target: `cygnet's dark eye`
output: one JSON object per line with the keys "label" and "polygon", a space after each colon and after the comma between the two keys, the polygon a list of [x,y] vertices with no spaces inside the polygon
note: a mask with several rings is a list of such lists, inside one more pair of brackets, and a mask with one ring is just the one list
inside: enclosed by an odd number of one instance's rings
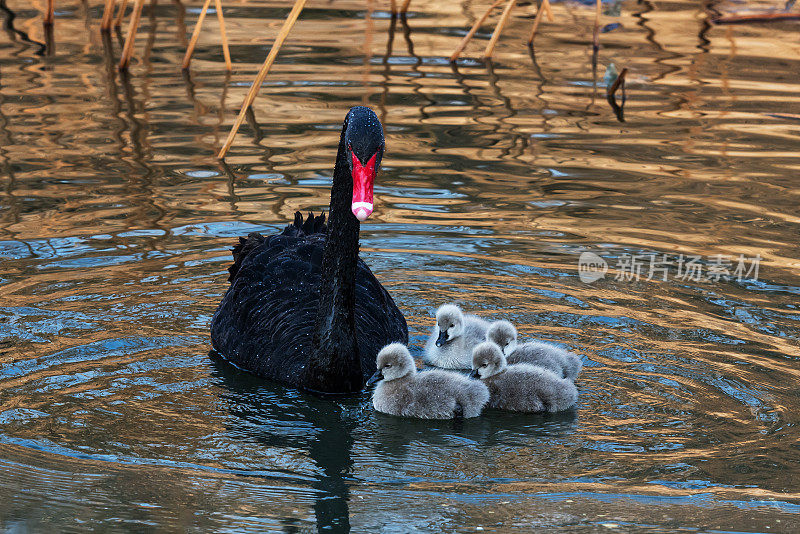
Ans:
{"label": "cygnet's dark eye", "polygon": [[386,368],[391,368],[392,366],[391,364],[387,364],[383,367]]}
{"label": "cygnet's dark eye", "polygon": [[454,326],[454,324],[452,324],[448,327],[451,328],[455,327]]}
{"label": "cygnet's dark eye", "polygon": [[480,367],[482,368],[487,367],[488,363],[483,363]]}

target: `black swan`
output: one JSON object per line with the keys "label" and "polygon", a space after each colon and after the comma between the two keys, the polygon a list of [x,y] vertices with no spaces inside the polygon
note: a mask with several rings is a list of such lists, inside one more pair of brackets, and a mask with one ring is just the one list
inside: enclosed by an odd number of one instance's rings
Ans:
{"label": "black swan", "polygon": [[364,262],[358,257],[360,223],[372,213],[373,184],[384,150],[383,128],[375,113],[367,107],[354,107],[348,113],[343,124],[334,171],[328,225],[324,216],[310,214],[305,221],[299,212],[295,214],[295,221],[279,234],[266,237],[253,232],[233,249],[234,264],[229,268],[229,287],[212,319],[211,336],[214,349],[229,361],[260,376],[316,393],[350,393],[362,390],[366,381],[376,371],[376,355],[383,346],[393,342],[408,343],[408,330],[404,316]]}

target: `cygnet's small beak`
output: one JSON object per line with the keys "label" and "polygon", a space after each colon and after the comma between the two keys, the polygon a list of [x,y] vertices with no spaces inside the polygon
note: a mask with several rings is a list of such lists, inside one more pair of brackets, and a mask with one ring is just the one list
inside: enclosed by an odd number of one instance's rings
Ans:
{"label": "cygnet's small beak", "polygon": [[383,376],[381,370],[377,370],[370,378],[367,382],[366,386],[370,386],[383,379]]}
{"label": "cygnet's small beak", "polygon": [[477,369],[473,369],[469,374],[469,378],[476,379],[480,379],[479,374]]}
{"label": "cygnet's small beak", "polygon": [[448,339],[447,340],[448,335],[446,330],[442,330],[439,335],[435,343],[436,347],[440,347],[447,343]]}

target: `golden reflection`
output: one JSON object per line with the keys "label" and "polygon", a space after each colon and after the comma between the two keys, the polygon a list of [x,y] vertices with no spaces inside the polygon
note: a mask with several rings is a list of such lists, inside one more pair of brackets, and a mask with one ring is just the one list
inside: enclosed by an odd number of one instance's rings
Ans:
{"label": "golden reflection", "polygon": [[[38,13],[20,0],[0,0],[6,46],[0,53],[0,361],[0,411],[28,409],[55,416],[0,424],[1,436],[57,442],[66,448],[171,464],[131,466],[2,442],[0,457],[62,469],[68,482],[83,473],[107,473],[129,486],[148,472],[155,503],[251,513],[294,491],[300,497],[275,512],[288,522],[314,521],[313,508],[330,495],[358,528],[368,504],[385,499],[389,469],[393,496],[447,500],[446,493],[621,493],[660,497],[711,495],[720,500],[800,500],[792,490],[797,401],[791,387],[800,377],[797,234],[798,47],[781,25],[714,26],[694,1],[625,3],[594,56],[587,26],[595,7],[558,2],[555,21],[537,39],[535,54],[523,48],[533,7],[512,15],[493,62],[446,62],[446,55],[487,4],[415,0],[410,16],[392,17],[383,3],[320,4],[297,24],[224,164],[213,157],[285,13],[285,2],[258,0],[232,4],[227,19],[236,69],[226,77],[215,39],[198,49],[191,77],[178,71],[186,43],[185,12],[197,3],[175,2],[146,13],[132,74],[117,73],[120,39],[86,33],[87,10],[59,12],[52,46],[47,46]],[[562,418],[489,415],[462,430],[375,419],[365,398],[339,408],[346,431],[313,417],[296,426],[268,411],[280,401],[289,415],[306,401],[286,394],[270,405],[269,388],[260,382],[244,393],[220,385],[246,379],[226,376],[209,362],[207,324],[225,287],[225,271],[236,236],[283,227],[297,210],[327,210],[333,161],[345,109],[363,102],[376,108],[386,128],[387,151],[375,190],[376,214],[362,226],[362,255],[405,312],[417,356],[438,304],[451,299],[483,317],[512,319],[523,337],[560,342],[584,356],[577,411]],[[615,281],[621,255],[650,253],[762,257],[759,282]],[[598,76],[611,63],[629,68],[624,124],[595,93]],[[610,263],[606,278],[589,285],[578,278],[578,257],[584,249],[603,255]],[[328,438],[336,438],[343,453],[323,461]],[[143,438],[141,428],[153,419],[161,425]],[[164,479],[173,488],[170,497],[158,497]],[[703,487],[669,485],[697,479]],[[234,466],[242,473],[203,470]],[[245,500],[260,489],[262,503]],[[262,475],[275,468],[287,479]],[[269,443],[273,435],[297,441]]]}

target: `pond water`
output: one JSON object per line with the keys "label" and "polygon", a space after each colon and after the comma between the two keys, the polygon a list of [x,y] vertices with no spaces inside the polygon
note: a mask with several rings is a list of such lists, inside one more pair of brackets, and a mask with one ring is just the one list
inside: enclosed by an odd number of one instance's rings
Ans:
{"label": "pond water", "polygon": [[[108,530],[341,532],[528,531],[679,531],[797,532],[800,528],[799,319],[800,42],[796,22],[719,26],[708,24],[701,3],[647,1],[605,5],[596,70],[592,68],[592,5],[554,3],[555,21],[541,24],[533,58],[524,45],[534,7],[518,6],[491,62],[476,61],[492,27],[483,28],[455,68],[446,59],[488,2],[414,0],[407,21],[390,20],[387,2],[311,2],[290,36],[223,168],[214,157],[289,6],[276,1],[225,2],[235,70],[226,76],[215,17],[210,15],[189,77],[181,74],[179,64],[201,2],[162,2],[145,11],[129,77],[116,72],[120,38],[102,39],[96,29],[103,2],[59,1],[52,47],[46,50],[36,3],[8,0],[0,49],[0,526],[11,532]],[[342,119],[349,106],[373,106],[386,127],[387,151],[376,188],[376,213],[361,229],[362,255],[408,318],[413,353],[418,357],[437,305],[454,299],[480,316],[512,319],[524,337],[551,340],[579,352],[585,364],[576,411],[546,416],[493,412],[461,423],[405,420],[373,413],[368,394],[340,401],[321,400],[251,376],[210,355],[209,321],[223,293],[230,246],[240,234],[278,231],[300,210],[327,209],[331,171]],[[629,70],[622,123],[606,100],[603,74],[610,64]],[[579,256],[593,252],[609,267],[603,278],[582,282]],[[783,6],[757,1],[748,7],[764,10]],[[720,3],[719,12],[741,9],[740,4]]]}

